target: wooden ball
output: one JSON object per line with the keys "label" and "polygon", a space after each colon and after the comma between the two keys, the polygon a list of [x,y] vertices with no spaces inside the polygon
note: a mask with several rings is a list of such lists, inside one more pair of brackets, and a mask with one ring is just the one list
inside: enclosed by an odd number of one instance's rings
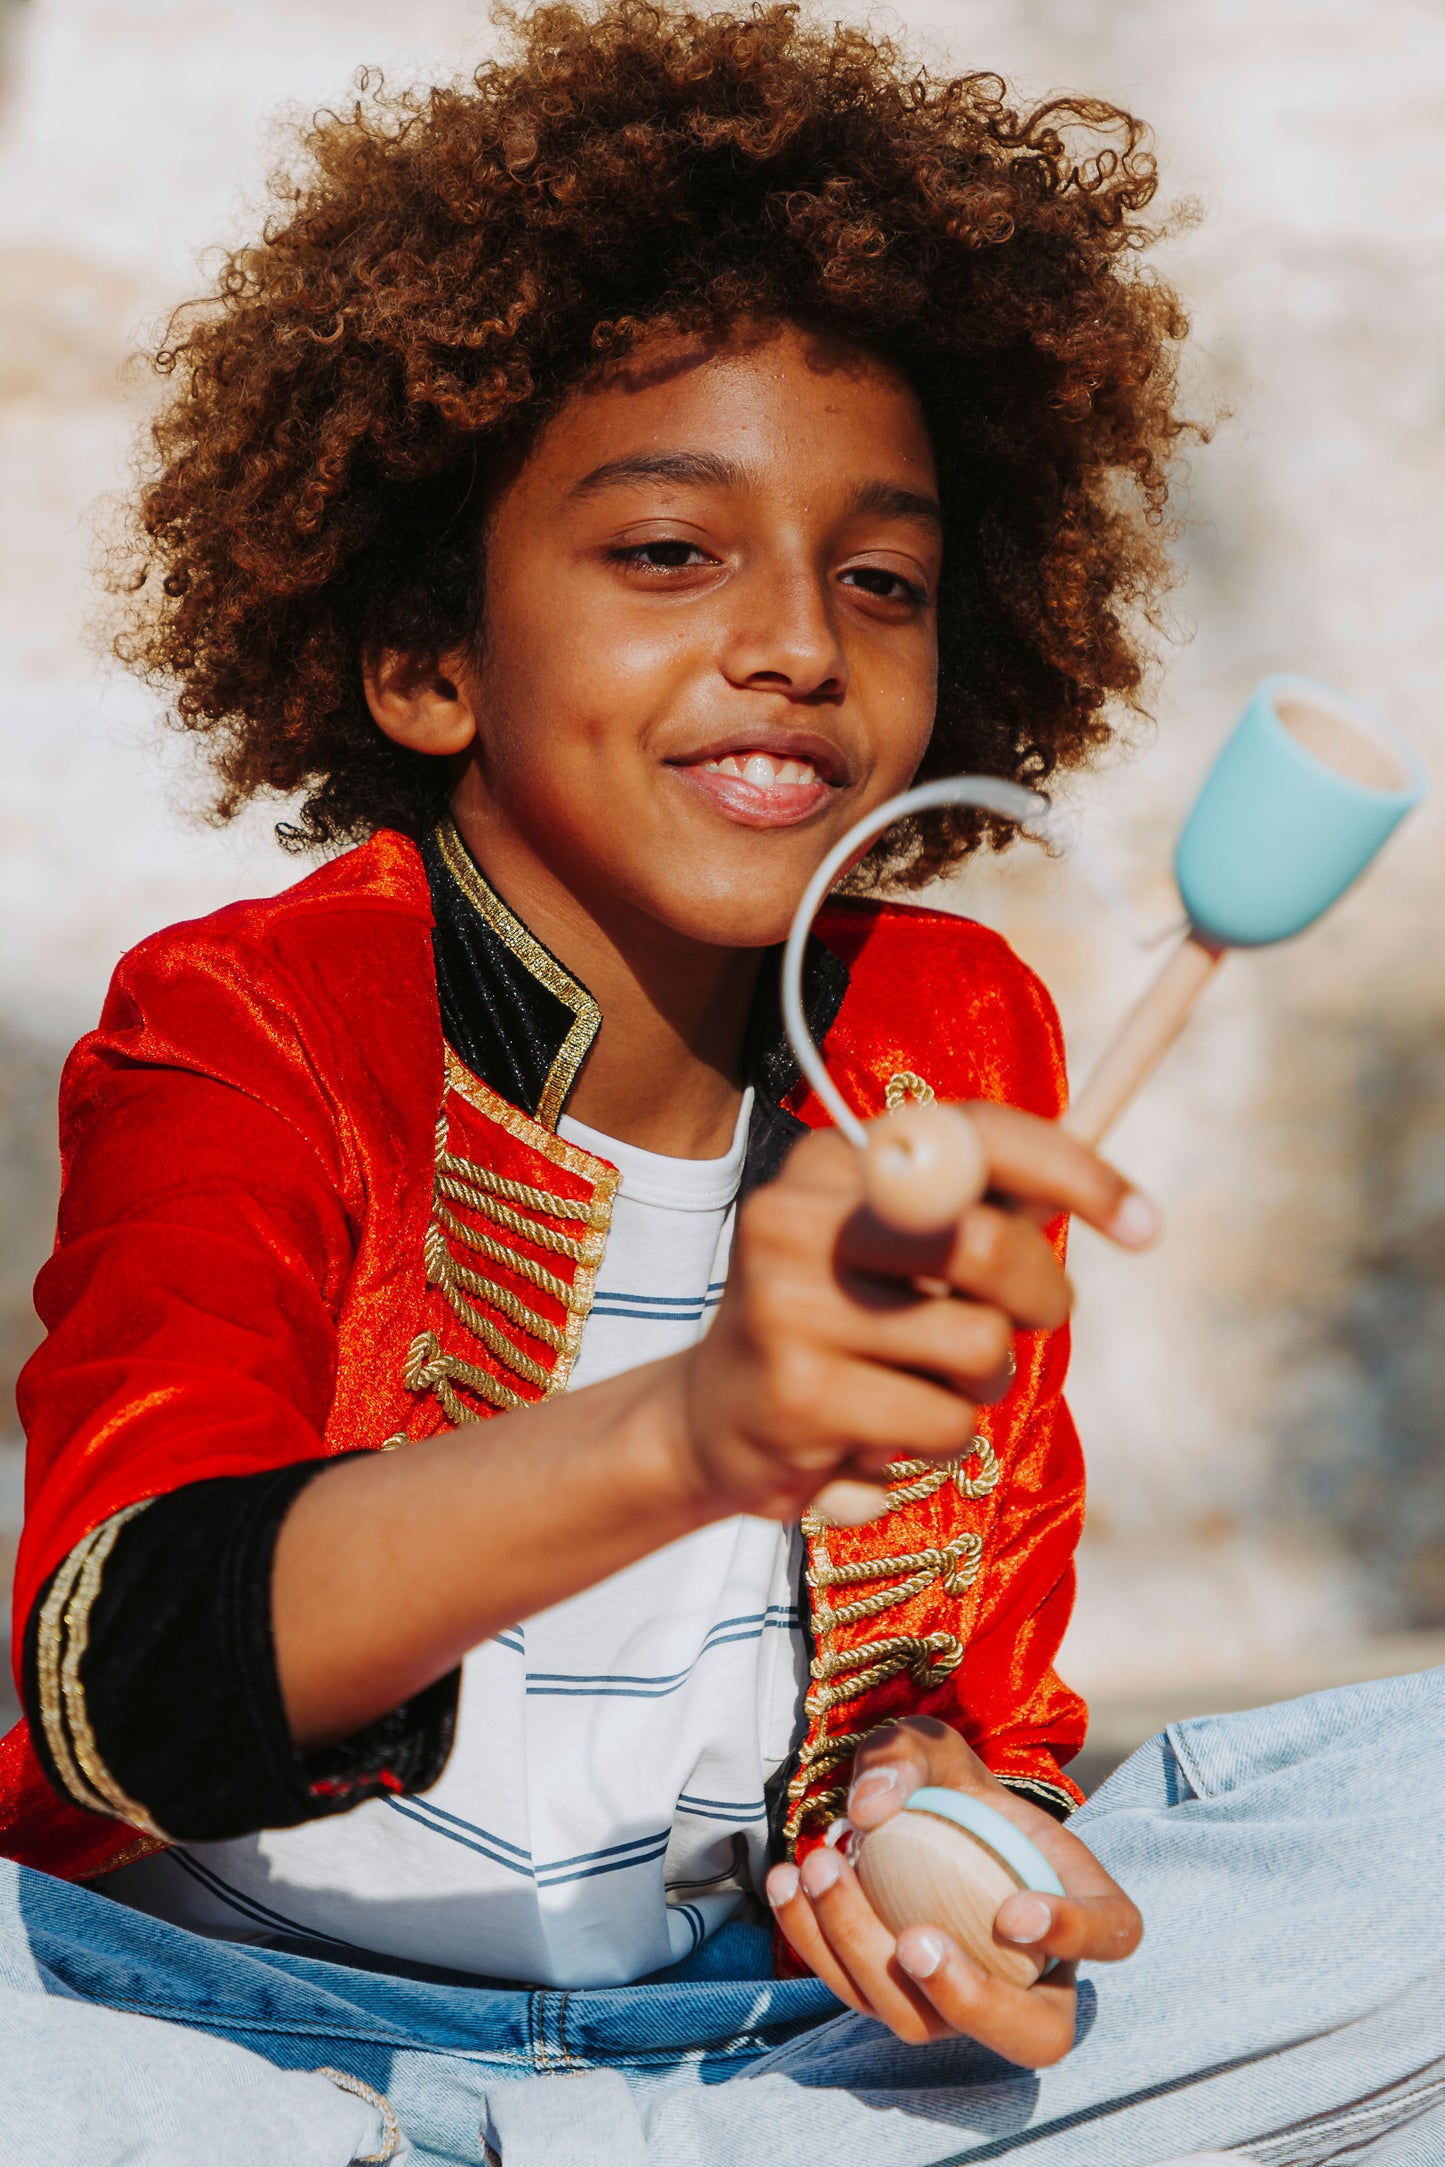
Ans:
{"label": "wooden ball", "polygon": [[870,1123],[863,1167],[864,1190],[876,1215],[901,1230],[916,1233],[935,1232],[951,1224],[982,1195],[987,1184],[987,1160],[976,1128],[960,1108],[937,1103],[908,1103]]}
{"label": "wooden ball", "polygon": [[939,1815],[909,1806],[858,1840],[853,1861],[863,1892],[877,1915],[895,1936],[910,1926],[933,1925],[943,1930],[990,1975],[1022,1988],[1033,1985],[1049,1960],[1031,1951],[994,1941],[993,1921],[1002,1902],[1030,1884],[982,1839]]}

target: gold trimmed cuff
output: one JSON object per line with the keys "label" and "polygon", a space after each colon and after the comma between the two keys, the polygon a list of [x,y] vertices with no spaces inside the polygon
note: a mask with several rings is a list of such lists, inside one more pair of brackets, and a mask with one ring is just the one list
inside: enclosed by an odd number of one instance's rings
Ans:
{"label": "gold trimmed cuff", "polygon": [[104,1567],[123,1528],[155,1501],[147,1499],[118,1511],[83,1538],[67,1556],[55,1576],[40,1613],[37,1641],[38,1691],[42,1728],[57,1774],[71,1798],[84,1809],[125,1822],[164,1844],[171,1841],[142,1805],[130,1797],[111,1774],[99,1750],[89,1716],[81,1667],[89,1642],[91,1614],[102,1585]]}

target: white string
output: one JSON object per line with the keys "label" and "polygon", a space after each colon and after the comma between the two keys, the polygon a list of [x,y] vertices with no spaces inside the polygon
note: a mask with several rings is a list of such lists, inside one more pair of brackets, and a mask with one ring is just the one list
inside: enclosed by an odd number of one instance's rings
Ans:
{"label": "white string", "polygon": [[781,976],[783,1021],[801,1071],[842,1132],[860,1149],[866,1143],[866,1129],[832,1080],[810,1033],[802,1002],[802,969],[806,944],[816,913],[842,871],[858,859],[882,831],[904,817],[945,806],[968,806],[1019,822],[1038,821],[1050,810],[1045,796],[999,778],[969,775],[942,779],[916,787],[888,800],[856,823],[822,861],[798,905],[784,952]]}

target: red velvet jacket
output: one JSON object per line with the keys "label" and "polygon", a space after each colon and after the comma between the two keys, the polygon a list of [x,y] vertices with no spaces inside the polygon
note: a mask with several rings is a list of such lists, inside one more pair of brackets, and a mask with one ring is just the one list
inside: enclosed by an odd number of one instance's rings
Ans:
{"label": "red velvet jacket", "polygon": [[[121,962],[97,1029],[73,1053],[61,1090],[63,1189],[56,1249],[36,1288],[48,1337],[21,1379],[28,1443],[27,1516],[15,1583],[16,1649],[42,1590],[36,1719],[72,1795],[60,1798],[43,1775],[24,1721],[0,1743],[0,1853],[74,1879],[97,1874],[158,1840],[103,1764],[86,1720],[80,1660],[116,1517],[184,1484],[359,1449],[390,1449],[565,1388],[588,1312],[617,1181],[615,1169],[558,1139],[554,1127],[596,1021],[595,1005],[500,905],[498,927],[512,954],[576,1015],[534,1117],[466,1070],[441,1034],[427,880],[415,845],[385,832],[281,894],[156,934]],[[899,1463],[890,1513],[858,1531],[807,1526],[813,1668],[787,1833],[808,1840],[838,1810],[854,1745],[874,1725],[905,1710],[935,1714],[957,1727],[994,1771],[1069,1804],[1079,1796],[1059,1768],[1083,1743],[1084,1708],[1051,1669],[1070,1612],[1083,1491],[1081,1454],[1060,1394],[1068,1351],[1064,1332],[1019,1336],[1017,1376],[1004,1403],[984,1414],[977,1450],[952,1470]],[[905,1094],[998,1099],[1052,1117],[1064,1101],[1061,1043],[1048,995],[997,936],[963,919],[918,909],[844,901],[829,908],[817,932],[850,975],[825,1051],[840,1088],[864,1115]],[[827,1117],[801,1085],[784,1104],[812,1127]]]}

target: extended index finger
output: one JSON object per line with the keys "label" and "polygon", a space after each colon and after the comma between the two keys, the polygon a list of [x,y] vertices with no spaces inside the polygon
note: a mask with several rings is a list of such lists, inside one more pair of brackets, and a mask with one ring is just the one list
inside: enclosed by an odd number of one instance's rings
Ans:
{"label": "extended index finger", "polygon": [[1154,1202],[1105,1159],[1057,1123],[993,1102],[971,1102],[964,1108],[979,1133],[988,1162],[991,1188],[1025,1204],[1042,1208],[1050,1216],[1064,1211],[1081,1218],[1119,1245],[1136,1250],[1151,1246],[1162,1230],[1162,1218]]}

